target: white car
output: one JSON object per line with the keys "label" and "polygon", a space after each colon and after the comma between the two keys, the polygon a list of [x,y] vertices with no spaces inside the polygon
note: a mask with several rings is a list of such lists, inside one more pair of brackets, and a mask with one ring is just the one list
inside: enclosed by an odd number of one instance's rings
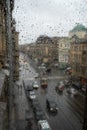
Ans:
{"label": "white car", "polygon": [[46,121],[48,120],[39,120],[38,122],[38,126],[39,130],[52,130],[48,122]]}
{"label": "white car", "polygon": [[29,99],[31,100],[36,99],[36,95],[34,91],[30,91],[29,94]]}
{"label": "white car", "polygon": [[39,87],[38,83],[37,82],[36,80],[33,84],[33,88],[38,89]]}

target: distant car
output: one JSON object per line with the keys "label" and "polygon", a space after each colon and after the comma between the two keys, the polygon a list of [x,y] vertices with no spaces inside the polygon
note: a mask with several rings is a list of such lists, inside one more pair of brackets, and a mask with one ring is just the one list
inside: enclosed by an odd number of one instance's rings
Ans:
{"label": "distant car", "polygon": [[51,68],[48,68],[46,71],[47,73],[51,73]]}
{"label": "distant car", "polygon": [[64,81],[64,85],[67,86],[71,86],[72,84],[72,83],[69,79],[65,79]]}
{"label": "distant car", "polygon": [[40,88],[39,87],[38,83],[37,82],[36,80],[33,84],[33,88],[36,89]]}
{"label": "distant car", "polygon": [[40,77],[39,76],[39,74],[37,73],[33,76],[36,78]]}
{"label": "distant car", "polygon": [[78,95],[78,91],[74,88],[69,88],[67,91],[68,94],[73,94],[74,96]]}
{"label": "distant car", "polygon": [[41,120],[39,121],[38,122],[38,130],[52,130],[47,120]]}
{"label": "distant car", "polygon": [[36,95],[34,91],[30,91],[29,94],[29,99],[32,100],[36,98]]}
{"label": "distant car", "polygon": [[46,105],[47,109],[51,112],[57,112],[58,110],[58,108],[56,102],[50,99],[46,99]]}
{"label": "distant car", "polygon": [[47,80],[46,78],[42,79],[41,79],[40,83],[42,88],[47,88],[48,85]]}
{"label": "distant car", "polygon": [[46,119],[45,112],[44,114],[43,110],[39,109],[41,110],[37,109],[36,109],[35,113],[34,111],[35,118],[37,121],[41,120],[45,120]]}
{"label": "distant car", "polygon": [[58,83],[55,89],[57,90],[55,91],[62,92],[63,92],[64,88],[65,87],[63,82],[62,81]]}
{"label": "distant car", "polygon": [[81,90],[82,90],[83,93],[86,94],[86,85],[83,85]]}
{"label": "distant car", "polygon": [[59,65],[60,64],[56,63],[55,62],[54,67],[58,67]]}

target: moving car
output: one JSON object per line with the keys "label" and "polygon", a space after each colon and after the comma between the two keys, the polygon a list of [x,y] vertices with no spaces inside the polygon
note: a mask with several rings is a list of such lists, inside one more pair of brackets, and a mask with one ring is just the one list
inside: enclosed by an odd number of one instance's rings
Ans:
{"label": "moving car", "polygon": [[62,92],[63,92],[64,88],[64,84],[62,80],[61,82],[58,83],[55,89],[57,90],[55,91]]}
{"label": "moving car", "polygon": [[36,80],[33,84],[33,88],[36,89],[40,88],[39,87],[38,83],[37,82]]}
{"label": "moving car", "polygon": [[38,121],[38,129],[41,130],[52,130],[47,120],[42,120]]}
{"label": "moving car", "polygon": [[51,112],[57,112],[58,110],[58,108],[56,102],[50,99],[46,99],[46,105],[47,109]]}

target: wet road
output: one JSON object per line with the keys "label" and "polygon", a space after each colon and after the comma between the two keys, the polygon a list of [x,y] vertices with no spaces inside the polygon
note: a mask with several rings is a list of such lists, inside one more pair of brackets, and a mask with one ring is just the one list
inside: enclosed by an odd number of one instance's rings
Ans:
{"label": "wet road", "polygon": [[[53,130],[59,130],[57,129],[64,130],[82,130],[82,122],[81,124],[83,112],[83,106],[84,98],[78,91],[78,96],[76,97],[73,95],[69,95],[67,92],[67,87],[64,91],[62,95],[61,95],[55,91],[55,87],[58,81],[59,81],[66,77],[65,76],[62,72],[56,72],[54,69],[55,73],[54,72],[50,75],[48,77],[48,87],[46,91],[40,88],[37,90],[36,91],[37,96],[42,108],[44,111],[47,119],[52,129]],[[25,60],[26,58],[27,64],[27,68],[24,62],[22,64],[20,74],[20,81],[24,80],[26,85],[29,84],[35,80],[37,80],[34,77],[37,72],[32,66],[32,62],[29,61],[28,58],[24,57]],[[56,101],[57,104],[59,109],[57,114],[55,115],[50,115],[46,109],[46,98],[49,97]],[[40,80],[38,77],[37,82],[38,80],[38,84],[40,84]],[[29,101],[28,100],[28,105],[30,105]],[[56,74],[55,75],[55,76],[52,75]],[[31,108],[30,108],[31,110],[33,109]],[[54,78],[55,77],[57,78]]]}

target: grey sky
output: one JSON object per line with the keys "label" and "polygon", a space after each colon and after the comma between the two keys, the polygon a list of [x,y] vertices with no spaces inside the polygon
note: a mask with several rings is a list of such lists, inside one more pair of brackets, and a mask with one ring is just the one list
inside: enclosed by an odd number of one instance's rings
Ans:
{"label": "grey sky", "polygon": [[25,43],[30,43],[35,41],[39,35],[45,35],[43,34],[50,36],[67,36],[69,31],[74,27],[76,23],[81,23],[86,26],[87,26],[87,0],[15,0],[15,7],[14,12],[13,14],[16,20],[17,31],[21,32],[20,33],[20,44]]}

